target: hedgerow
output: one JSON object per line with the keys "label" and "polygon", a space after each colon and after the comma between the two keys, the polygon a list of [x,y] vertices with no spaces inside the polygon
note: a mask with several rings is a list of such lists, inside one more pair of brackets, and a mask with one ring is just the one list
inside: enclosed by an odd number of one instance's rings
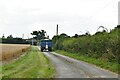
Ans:
{"label": "hedgerow", "polygon": [[69,36],[65,34],[57,35],[59,36],[54,36],[52,40],[53,40],[53,49],[56,50],[62,50],[75,54],[84,55],[105,61],[113,62],[116,61],[114,62],[118,61],[120,62],[119,60],[120,56],[119,54],[120,50],[119,51],[120,45],[120,37],[119,39],[120,33],[120,26],[117,26],[117,27],[109,32],[104,31],[100,32],[97,32],[93,35],[88,34],[82,35],[77,36],[79,37],[69,37]]}

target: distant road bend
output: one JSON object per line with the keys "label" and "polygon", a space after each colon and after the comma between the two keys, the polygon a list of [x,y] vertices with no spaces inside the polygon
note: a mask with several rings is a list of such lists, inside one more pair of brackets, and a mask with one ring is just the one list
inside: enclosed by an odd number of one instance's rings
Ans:
{"label": "distant road bend", "polygon": [[54,52],[43,52],[43,54],[47,56],[53,63],[55,66],[56,72],[56,76],[54,77],[59,78],[118,78],[118,74],[112,72],[101,68],[95,66],[95,65],[87,63],[83,61],[78,60],[65,56],[58,54]]}

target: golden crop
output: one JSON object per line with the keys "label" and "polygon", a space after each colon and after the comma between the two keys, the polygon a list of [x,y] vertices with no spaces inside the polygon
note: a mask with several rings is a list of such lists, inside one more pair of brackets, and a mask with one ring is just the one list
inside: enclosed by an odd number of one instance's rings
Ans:
{"label": "golden crop", "polygon": [[0,44],[0,61],[5,61],[13,59],[18,57],[24,53],[29,49],[30,45],[16,44]]}

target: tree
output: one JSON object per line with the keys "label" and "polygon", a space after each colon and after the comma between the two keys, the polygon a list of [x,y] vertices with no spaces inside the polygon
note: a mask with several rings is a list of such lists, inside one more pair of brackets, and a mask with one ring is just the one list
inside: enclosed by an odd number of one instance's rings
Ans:
{"label": "tree", "polygon": [[4,33],[2,37],[3,38],[5,38]]}
{"label": "tree", "polygon": [[10,35],[6,38],[9,39],[13,39],[13,37],[14,36]]}
{"label": "tree", "polygon": [[33,35],[34,35],[36,36],[32,38],[37,39],[38,39],[38,40],[47,38],[45,36],[46,31],[42,30],[40,31],[34,31],[30,34]]}
{"label": "tree", "polygon": [[64,37],[65,38],[69,37],[67,34],[63,33],[59,35],[61,36],[59,37]]}
{"label": "tree", "polygon": [[117,28],[120,28],[120,25],[117,25]]}
{"label": "tree", "polygon": [[77,34],[76,34],[72,37],[77,38],[80,36]]}

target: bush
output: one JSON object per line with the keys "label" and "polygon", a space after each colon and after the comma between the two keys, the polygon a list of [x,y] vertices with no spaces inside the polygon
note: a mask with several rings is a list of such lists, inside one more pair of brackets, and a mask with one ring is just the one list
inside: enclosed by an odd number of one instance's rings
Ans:
{"label": "bush", "polygon": [[77,53],[81,55],[81,54],[84,55],[91,57],[92,57],[102,60],[111,62],[112,61],[118,61],[120,57],[120,55],[118,55],[120,44],[120,39],[118,35],[120,35],[120,28],[118,27],[116,27],[116,28],[112,30],[108,33],[109,32],[97,32],[93,35],[88,35],[80,36],[76,38],[77,37],[73,38],[75,37],[68,37],[68,36],[66,37],[62,35],[56,36],[54,36],[52,40],[53,40],[53,48],[56,50],[62,50],[73,53]]}

